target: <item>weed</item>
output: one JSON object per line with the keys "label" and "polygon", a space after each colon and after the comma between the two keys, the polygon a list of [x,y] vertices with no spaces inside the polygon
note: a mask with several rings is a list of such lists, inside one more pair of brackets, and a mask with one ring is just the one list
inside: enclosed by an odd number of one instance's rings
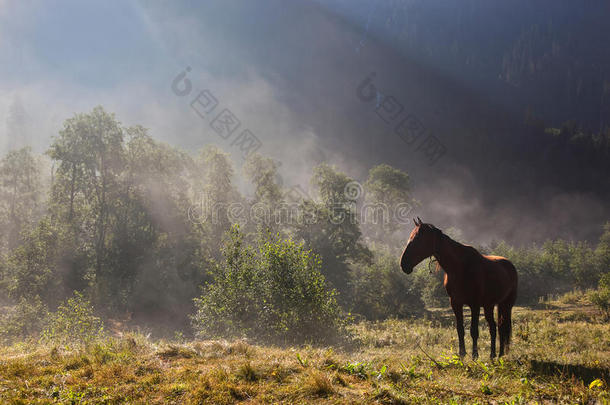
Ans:
{"label": "weed", "polygon": [[296,356],[297,360],[302,367],[306,368],[308,364],[308,360],[304,358],[299,354],[301,353],[297,353]]}
{"label": "weed", "polygon": [[339,369],[348,374],[357,376],[362,379],[368,378],[367,370],[368,366],[365,362],[354,362],[348,363]]}

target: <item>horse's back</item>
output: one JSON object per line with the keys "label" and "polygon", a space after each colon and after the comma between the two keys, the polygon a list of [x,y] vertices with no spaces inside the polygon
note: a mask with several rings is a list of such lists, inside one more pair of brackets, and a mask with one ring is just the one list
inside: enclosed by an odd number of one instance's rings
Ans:
{"label": "horse's back", "polygon": [[507,261],[510,263],[510,261],[506,258],[501,256],[491,255],[484,255],[485,258],[492,261],[496,262]]}

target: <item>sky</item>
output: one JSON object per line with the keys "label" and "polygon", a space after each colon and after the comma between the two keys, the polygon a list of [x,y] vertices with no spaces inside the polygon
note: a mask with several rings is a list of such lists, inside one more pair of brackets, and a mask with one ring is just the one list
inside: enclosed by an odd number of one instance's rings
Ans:
{"label": "sky", "polygon": [[[63,121],[77,112],[87,112],[99,104],[112,113],[125,125],[142,124],[156,138],[192,152],[211,142],[231,151],[230,142],[221,139],[209,128],[211,117],[202,120],[192,109],[190,103],[200,91],[207,89],[219,100],[219,108],[229,108],[242,122],[242,128],[248,128],[267,144],[260,152],[294,163],[285,167],[288,172],[300,173],[303,169],[301,160],[321,153],[315,146],[316,133],[307,124],[297,122],[294,111],[287,107],[273,79],[276,70],[291,68],[285,65],[268,68],[260,65],[260,52],[274,45],[264,41],[273,33],[265,32],[257,39],[256,34],[270,17],[267,12],[283,13],[268,5],[257,11],[265,15],[249,17],[248,13],[257,9],[241,1],[238,9],[215,1],[204,5],[183,3],[179,7],[167,2],[27,1],[7,1],[0,2],[0,145],[3,151],[29,144],[38,152],[44,151],[61,127]],[[193,85],[193,93],[179,98],[171,89],[172,80],[188,66],[191,70],[188,77]],[[237,160],[241,157],[239,151],[233,151]]]}
{"label": "sky", "polygon": [[[214,114],[200,117],[190,104],[204,89],[219,102],[216,111],[227,109],[261,141],[260,153],[278,160],[284,186],[300,185],[307,190],[311,166],[324,161],[336,165],[361,182],[373,164],[389,163],[410,173],[420,197],[425,203],[420,212],[436,219],[441,226],[463,227],[467,236],[482,227],[467,219],[482,216],[495,226],[501,218],[513,218],[522,209],[504,205],[490,207],[477,192],[477,180],[468,169],[448,159],[429,167],[423,154],[407,146],[375,112],[375,106],[358,98],[358,88],[373,71],[379,95],[392,94],[441,141],[453,135],[456,128],[465,128],[480,114],[513,113],[496,97],[514,90],[494,74],[483,79],[478,70],[456,69],[451,60],[421,49],[401,48],[410,34],[422,39],[423,25],[401,20],[393,1],[297,0],[243,0],[177,1],[82,1],[0,0],[0,152],[30,144],[36,152],[44,152],[67,118],[101,105],[125,125],[144,125],[153,137],[191,152],[213,142],[230,153],[239,165],[243,160],[239,148],[218,136],[210,126]],[[433,16],[441,28],[455,16],[468,23],[468,6],[463,14],[455,2],[433,1],[428,9],[417,8],[417,1],[405,1],[408,16]],[[561,195],[551,200],[559,216],[568,216],[569,207],[579,206],[597,219],[604,214],[599,202],[587,196]],[[512,234],[523,224],[513,220],[494,233],[493,226],[478,234],[487,240]],[[555,233],[548,216],[533,221],[525,216],[520,221],[533,223],[532,230],[539,237]],[[171,84],[184,71],[193,88],[185,95],[177,95]],[[464,105],[448,105],[452,93],[466,94],[477,108],[467,110]],[[465,34],[464,43],[492,47],[495,42],[481,34],[472,38]],[[459,28],[448,25],[440,31],[450,37],[459,34]],[[492,29],[496,23],[493,17],[482,30]],[[426,47],[427,43],[418,39],[417,46]]]}

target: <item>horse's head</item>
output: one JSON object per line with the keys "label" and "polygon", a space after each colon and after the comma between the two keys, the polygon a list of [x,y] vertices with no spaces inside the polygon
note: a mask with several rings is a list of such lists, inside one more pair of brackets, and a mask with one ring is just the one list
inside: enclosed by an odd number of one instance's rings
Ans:
{"label": "horse's head", "polygon": [[435,253],[439,239],[440,230],[432,225],[423,223],[418,216],[417,220],[414,219],[415,227],[412,231],[401,258],[400,265],[403,271],[408,274],[412,272],[414,267],[426,258],[431,256]]}

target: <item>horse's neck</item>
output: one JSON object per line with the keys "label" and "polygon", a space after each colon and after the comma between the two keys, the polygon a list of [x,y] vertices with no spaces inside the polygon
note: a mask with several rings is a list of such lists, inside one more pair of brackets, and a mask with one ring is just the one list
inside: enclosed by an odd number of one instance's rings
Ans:
{"label": "horse's neck", "polygon": [[450,238],[449,236],[442,234],[437,253],[434,255],[440,265],[447,274],[453,274],[461,271],[464,265],[464,261],[469,257],[469,252],[465,251],[469,248]]}

